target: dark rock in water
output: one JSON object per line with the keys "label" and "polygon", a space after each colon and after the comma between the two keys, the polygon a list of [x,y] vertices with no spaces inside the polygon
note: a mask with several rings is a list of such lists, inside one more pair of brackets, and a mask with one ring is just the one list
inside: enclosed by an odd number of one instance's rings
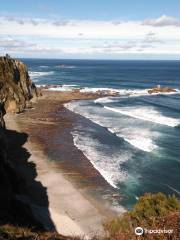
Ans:
{"label": "dark rock in water", "polygon": [[10,59],[6,57],[0,57],[0,102],[4,103],[4,107],[7,113],[8,112],[17,113],[23,111],[24,109],[25,108],[30,106],[30,101],[33,97],[37,97],[41,94],[39,90],[37,89],[35,85],[31,80],[29,76],[27,68],[25,64],[18,60]]}
{"label": "dark rock in water", "polygon": [[151,89],[148,90],[149,95],[150,94],[157,93],[164,93],[177,92],[175,89],[168,87],[162,87],[159,86],[155,87]]}

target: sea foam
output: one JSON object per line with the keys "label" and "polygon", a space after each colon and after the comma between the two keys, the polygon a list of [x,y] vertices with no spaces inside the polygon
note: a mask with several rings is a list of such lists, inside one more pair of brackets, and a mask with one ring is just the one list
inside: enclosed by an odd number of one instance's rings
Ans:
{"label": "sea foam", "polygon": [[104,106],[105,109],[128,116],[134,118],[146,121],[149,121],[154,123],[168,126],[173,127],[175,127],[180,124],[180,120],[175,118],[167,117],[163,115],[162,115],[157,111],[154,109],[150,107],[140,107],[136,108],[132,107],[114,108],[106,106]]}
{"label": "sea foam", "polygon": [[47,90],[54,91],[58,91],[63,92],[64,91],[68,91],[68,92],[73,90],[76,89],[77,85],[67,85],[65,84],[60,86],[54,87],[47,88],[49,89]]}
{"label": "sea foam", "polygon": [[29,73],[30,77],[34,80],[38,80],[39,77],[46,76],[54,74],[54,71],[43,72],[41,71],[29,71]]}
{"label": "sea foam", "polygon": [[115,188],[117,188],[117,184],[119,181],[123,181],[127,178],[127,174],[126,172],[121,170],[120,168],[120,164],[128,160],[131,156],[131,154],[124,151],[123,153],[116,153],[109,155],[105,152],[108,152],[108,148],[107,151],[101,151],[101,149],[110,147],[108,146],[101,146],[101,144],[98,140],[92,139],[92,137],[87,134],[81,134],[81,131],[75,131],[73,132],[72,132],[74,143],[74,144],[78,149],[82,151],[85,156],[87,157],[94,167],[96,169],[97,169],[104,178],[109,184]]}
{"label": "sea foam", "polygon": [[[153,131],[151,131],[147,128],[137,123],[135,125],[134,121],[133,124],[126,119],[125,120],[121,119],[121,124],[119,124],[119,117],[112,117],[107,114],[109,112],[104,108],[99,108],[98,111],[96,106],[92,107],[92,109],[87,106],[83,106],[78,104],[78,102],[72,102],[74,103],[69,103],[65,104],[65,107],[74,112],[80,114],[85,117],[89,119],[93,122],[103,127],[104,127],[110,132],[114,134],[118,137],[122,139],[123,139],[134,147],[143,151],[150,152],[156,149],[157,145],[153,142],[158,136],[157,132]],[[92,111],[94,110],[95,114]]]}

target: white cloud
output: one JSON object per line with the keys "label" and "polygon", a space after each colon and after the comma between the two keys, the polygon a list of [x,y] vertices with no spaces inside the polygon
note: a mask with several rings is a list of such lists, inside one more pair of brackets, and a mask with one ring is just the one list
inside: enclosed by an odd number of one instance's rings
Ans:
{"label": "white cloud", "polygon": [[19,49],[24,48],[35,47],[36,45],[36,44],[28,42],[27,42],[20,40],[13,39],[13,38],[9,36],[7,37],[0,37],[0,48],[3,49],[17,49],[17,48]]}
{"label": "white cloud", "polygon": [[141,39],[125,41],[109,43],[101,44],[91,47],[95,49],[99,52],[104,53],[112,53],[117,54],[123,52],[140,52],[147,51],[147,49],[155,51],[153,50],[155,49],[157,44],[164,44],[164,42],[158,39],[158,38],[155,33],[149,32]]}
{"label": "white cloud", "polygon": [[[82,20],[43,19],[31,18],[26,18],[22,19],[14,17],[0,17],[0,53],[8,52],[20,55],[24,54],[25,55],[52,55],[52,56],[65,54],[72,55],[80,55],[113,54],[114,56],[123,53],[128,54],[132,54],[141,52],[145,54],[151,54],[155,53],[162,54],[180,54],[180,31],[176,30],[180,25],[179,20],[171,17],[163,16],[157,19],[152,19],[141,21],[104,21]],[[168,26],[168,29],[161,27],[163,26]]]}
{"label": "white cloud", "polygon": [[146,34],[144,40],[143,38],[142,42],[147,44],[147,43],[151,44],[156,43],[164,43],[164,41],[158,38],[157,34],[153,32],[150,32]]}
{"label": "white cloud", "polygon": [[[158,32],[159,36],[164,38],[162,39],[173,37],[180,38],[180,31],[178,31],[174,25],[178,25],[178,20],[174,20],[174,24],[172,27],[172,21],[168,23],[169,25],[168,31],[160,26],[167,24],[167,19],[173,19],[169,17],[161,17],[157,19],[141,21],[128,21],[124,22],[118,21],[107,21],[79,20],[45,19],[29,18],[5,17],[0,17],[0,34],[12,35],[43,36],[57,37],[68,38],[74,38],[79,37],[81,32],[81,37],[92,39],[98,38],[121,39],[127,39],[129,40],[143,38],[144,35],[148,33],[152,35]],[[160,25],[158,28],[158,24]],[[180,19],[179,22],[180,25]]]}
{"label": "white cloud", "polygon": [[147,19],[143,21],[143,25],[147,25],[156,27],[160,27],[173,26],[180,27],[180,19],[164,15],[161,16],[161,17],[154,19]]}

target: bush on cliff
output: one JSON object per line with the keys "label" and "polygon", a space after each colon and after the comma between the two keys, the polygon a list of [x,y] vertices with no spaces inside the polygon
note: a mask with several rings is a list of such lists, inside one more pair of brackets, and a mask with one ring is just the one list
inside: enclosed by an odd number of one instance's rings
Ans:
{"label": "bush on cliff", "polygon": [[125,213],[122,217],[115,219],[110,222],[105,224],[105,228],[110,235],[109,240],[121,240],[138,239],[134,232],[136,227],[141,227],[144,229],[173,229],[173,234],[145,234],[140,238],[145,239],[163,239],[161,240],[170,239],[180,239],[180,201],[173,195],[168,197],[161,193],[153,194],[148,193],[141,197],[138,202],[134,207],[132,211]]}

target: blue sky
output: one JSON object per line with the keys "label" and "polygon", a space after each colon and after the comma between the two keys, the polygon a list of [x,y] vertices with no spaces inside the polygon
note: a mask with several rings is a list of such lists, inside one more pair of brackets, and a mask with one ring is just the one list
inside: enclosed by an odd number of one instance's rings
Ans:
{"label": "blue sky", "polygon": [[93,0],[89,1],[83,0],[33,0],[29,1],[23,0],[7,0],[1,2],[0,17],[0,54],[7,52],[14,56],[21,57],[83,58],[108,58],[121,59],[126,58],[131,59],[135,58],[144,59],[180,59],[180,1],[176,0],[153,0],[149,1],[141,0]]}
{"label": "blue sky", "polygon": [[168,15],[176,17],[180,17],[180,0],[153,0],[149,1],[143,0],[90,0],[92,1],[84,0],[33,0],[29,1],[23,0],[7,0],[1,2],[1,13],[14,15],[21,14],[25,16],[42,17],[50,17],[55,16],[67,19],[88,19],[101,20],[124,19],[129,19],[133,20],[136,19],[140,20],[149,17],[157,17],[163,15]]}

